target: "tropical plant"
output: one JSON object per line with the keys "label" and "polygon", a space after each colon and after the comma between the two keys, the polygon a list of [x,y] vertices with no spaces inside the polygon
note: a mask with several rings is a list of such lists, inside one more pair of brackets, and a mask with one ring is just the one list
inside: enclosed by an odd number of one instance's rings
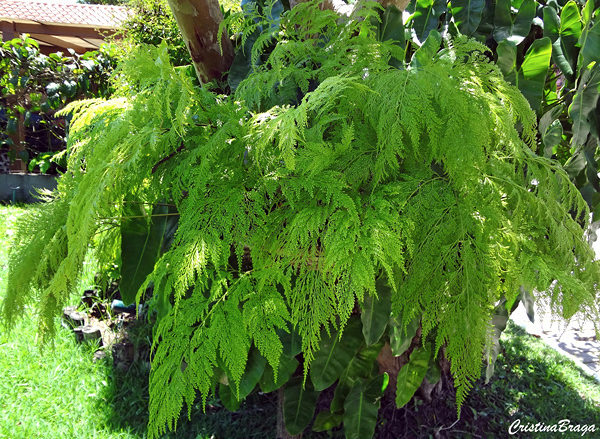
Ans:
{"label": "tropical plant", "polygon": [[[461,34],[475,38],[487,45],[506,79],[519,88],[536,112],[538,119],[539,154],[557,159],[565,168],[592,210],[596,222],[600,217],[600,186],[598,160],[600,156],[600,124],[598,120],[600,107],[600,9],[594,0],[583,2],[570,1],[502,0],[459,0],[449,3],[442,0],[413,0],[407,10],[412,16],[404,23],[410,43],[420,45],[432,30],[436,29],[443,34]],[[398,28],[403,25],[399,19],[394,25]]]}
{"label": "tropical plant", "polygon": [[[111,91],[109,77],[116,63],[114,46],[105,45],[97,51],[90,51],[80,55],[71,50],[67,56],[60,52],[43,55],[37,42],[26,35],[0,44],[0,110],[5,117],[0,128],[0,135],[3,147],[11,147],[12,159],[17,158],[15,152],[19,151],[19,158],[39,166],[43,172],[49,168],[48,153],[52,155],[65,147],[65,120],[55,117],[55,112],[75,100],[96,97],[108,97]],[[23,125],[27,136],[22,145],[13,145],[12,135],[17,132],[19,124]]]}
{"label": "tropical plant", "polygon": [[[596,319],[600,267],[583,235],[590,209],[559,163],[536,154],[536,118],[527,100],[489,59],[487,47],[463,36],[445,39],[433,28],[419,47],[407,47],[404,32],[391,25],[399,12],[368,2],[358,4],[347,19],[311,0],[285,12],[279,3],[263,3],[227,20],[244,23],[239,47],[253,37],[249,68],[229,95],[220,81],[197,87],[190,69],[171,66],[167,46],[138,48],[120,65],[115,98],[72,103],[65,111],[73,114],[67,153],[68,167],[49,203],[41,205],[19,224],[9,262],[8,290],[1,313],[9,327],[26,303],[36,300],[42,335],[52,334],[54,316],[61,311],[93,242],[101,264],[121,258],[126,295],[139,301],[151,290],[156,318],[150,386],[150,436],[175,428],[185,402],[189,411],[198,394],[204,404],[209,393],[217,393],[225,406],[233,409],[254,390],[283,393],[283,415],[288,433],[300,433],[312,421],[319,392],[336,386],[329,410],[318,414],[313,428],[323,431],[342,424],[348,438],[367,438],[374,433],[379,401],[387,386],[402,407],[424,382],[432,385],[452,376],[458,411],[480,371],[483,357],[493,357],[497,333],[491,322],[496,313],[511,310],[522,288],[549,297],[555,313],[567,318],[577,311]],[[215,70],[195,66],[201,80]]]}

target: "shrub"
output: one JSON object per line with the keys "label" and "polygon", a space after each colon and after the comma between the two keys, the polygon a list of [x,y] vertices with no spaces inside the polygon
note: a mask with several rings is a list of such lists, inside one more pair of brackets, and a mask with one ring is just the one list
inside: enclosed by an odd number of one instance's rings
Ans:
{"label": "shrub", "polygon": [[[405,362],[393,382],[397,405],[406,404],[425,377],[433,383],[440,377],[439,358],[448,357],[459,409],[495,340],[490,321],[498,301],[512,308],[521,287],[550,297],[554,311],[567,318],[579,310],[595,317],[600,267],[582,233],[589,208],[558,163],[535,154],[535,115],[518,89],[505,81],[500,70],[488,60],[486,46],[464,37],[444,41],[435,29],[410,58],[379,22],[379,7],[367,2],[347,21],[309,1],[277,17],[256,13],[263,30],[252,49],[253,68],[230,96],[196,85],[188,70],[172,67],[167,46],[137,48],[120,68],[122,82],[114,99],[77,102],[67,109],[74,114],[68,146],[68,169],[51,201],[21,223],[11,255],[7,297],[2,308],[7,323],[34,296],[40,310],[42,331],[51,332],[53,319],[66,300],[92,242],[98,244],[100,261],[112,261],[120,253],[129,286],[125,293],[140,300],[150,286],[153,290],[152,305],[157,312],[150,383],[150,435],[154,437],[175,426],[185,401],[189,410],[198,392],[204,404],[212,391],[231,409],[257,387],[269,392],[283,387],[285,425],[291,434],[301,432],[312,419],[318,392],[336,385],[330,411],[318,421],[325,428],[343,423],[348,437],[369,437],[374,431],[379,400],[389,378],[373,366],[384,349]],[[243,37],[257,29],[252,23]]]}

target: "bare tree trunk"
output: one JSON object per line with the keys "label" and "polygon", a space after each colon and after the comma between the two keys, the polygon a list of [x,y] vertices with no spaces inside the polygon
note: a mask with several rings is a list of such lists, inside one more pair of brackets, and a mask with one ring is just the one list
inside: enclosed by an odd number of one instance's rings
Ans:
{"label": "bare tree trunk", "polygon": [[216,78],[220,78],[230,67],[234,56],[232,44],[225,31],[219,43],[218,32],[219,25],[223,19],[218,0],[168,0],[170,6],[183,38],[191,56],[197,76],[202,84]]}

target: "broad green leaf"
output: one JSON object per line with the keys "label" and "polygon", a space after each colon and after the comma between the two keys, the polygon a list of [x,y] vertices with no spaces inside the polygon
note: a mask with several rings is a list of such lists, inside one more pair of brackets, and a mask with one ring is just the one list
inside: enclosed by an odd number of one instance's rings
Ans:
{"label": "broad green leaf", "polygon": [[556,148],[562,140],[563,132],[563,128],[560,120],[557,119],[552,122],[548,128],[542,135],[542,141],[544,145],[544,156],[550,158],[556,152]]}
{"label": "broad green leaf", "polygon": [[[560,104],[555,106],[544,114],[540,119],[538,125],[538,130],[542,137],[542,141],[544,145],[544,155],[547,157],[551,157],[554,153],[553,151],[557,145],[562,141],[562,124],[557,120],[564,110],[564,105]],[[559,130],[561,136],[557,138]]]}
{"label": "broad green leaf", "polygon": [[560,18],[561,18],[560,31],[561,36],[567,36],[574,37],[576,41],[581,36],[581,17],[579,11],[579,7],[575,1],[571,0],[562,8]]}
{"label": "broad green leaf", "polygon": [[393,59],[389,62],[395,67],[399,67],[404,59],[406,43],[405,36],[405,30],[402,15],[402,11],[398,10],[395,6],[391,5],[385,9],[382,15],[381,21],[378,25],[379,29],[378,35],[380,41],[395,41],[394,46],[395,51],[391,54]]}
{"label": "broad green leaf", "polygon": [[283,349],[283,354],[288,356],[293,357],[299,354],[302,350],[302,340],[300,336],[297,331],[292,328],[287,332],[283,330],[277,330],[277,333],[282,343]]}
{"label": "broad green leaf", "polygon": [[562,73],[566,76],[569,81],[574,81],[574,70],[572,65],[567,58],[563,49],[564,44],[561,38],[559,38],[552,44],[552,60],[560,69]]}
{"label": "broad green leaf", "polygon": [[507,39],[511,36],[513,23],[511,13],[511,5],[510,0],[497,0],[495,6],[493,38],[499,43]]}
{"label": "broad green leaf", "polygon": [[360,321],[356,318],[350,319],[343,332],[341,340],[339,338],[339,332],[333,333],[328,337],[324,337],[321,342],[319,350],[315,353],[315,357],[311,364],[310,373],[310,378],[316,390],[320,391],[325,389],[332,385],[340,376],[360,347],[362,342],[361,327]]}
{"label": "broad green leaf", "polygon": [[342,411],[344,402],[350,390],[358,380],[371,378],[376,372],[377,366],[376,361],[377,357],[383,346],[382,342],[368,347],[365,346],[353,357],[341,376],[335,389],[334,395],[330,407],[331,412],[337,413]]}
{"label": "broad green leaf", "polygon": [[299,363],[295,358],[282,354],[279,360],[277,382],[275,379],[273,369],[270,365],[266,365],[264,373],[259,382],[262,393],[268,393],[278,389],[288,381],[298,367]]}
{"label": "broad green leaf", "polygon": [[171,224],[177,217],[174,210],[163,204],[159,204],[154,207],[151,217],[148,217],[144,208],[134,200],[129,201],[125,200],[124,215],[121,227],[121,257],[122,261],[120,290],[123,302],[127,305],[135,301],[138,290],[147,277],[151,273],[163,247],[163,243],[172,229]]}
{"label": "broad green leaf", "polygon": [[316,432],[320,432],[327,431],[339,426],[342,422],[343,418],[342,414],[336,414],[326,410],[318,413],[313,424],[312,430]]}
{"label": "broad green leaf", "polygon": [[344,403],[344,414],[343,418],[344,426],[344,431],[346,439],[365,439],[372,438],[374,434],[377,421],[377,416],[380,403],[380,399],[387,384],[387,374],[383,374],[367,382],[361,381],[357,382],[351,390]]}
{"label": "broad green leaf", "polygon": [[390,322],[390,346],[392,353],[396,356],[402,355],[410,346],[420,324],[420,318],[413,319],[405,328],[401,321],[400,317],[393,317]]}
{"label": "broad green leaf", "polygon": [[219,399],[225,408],[229,411],[234,412],[238,410],[240,406],[240,401],[236,398],[235,393],[230,386],[231,385],[226,385],[222,383],[219,383],[219,388],[218,393]]}
{"label": "broad green leaf", "polygon": [[536,12],[536,2],[533,0],[524,0],[520,6],[513,25],[512,34],[508,39],[518,45],[526,38],[530,31]]}
{"label": "broad green leaf", "polygon": [[510,0],[498,0],[496,4],[494,19],[494,30],[493,34],[494,38],[498,43],[507,40],[517,45],[521,43],[529,33],[536,11],[536,4],[534,0],[524,0],[519,9],[514,21],[511,14],[511,4]]}
{"label": "broad green leaf", "polygon": [[435,55],[438,51],[440,47],[442,40],[440,33],[436,30],[432,30],[429,34],[426,40],[423,44],[413,55],[411,61],[411,65],[415,67],[420,67],[431,63]]}
{"label": "broad green leaf", "polygon": [[300,434],[309,424],[313,417],[319,392],[314,390],[308,380],[303,388],[302,377],[296,377],[289,382],[284,388],[284,402],[283,407],[285,427],[288,432],[292,435]]}
{"label": "broad green leaf", "polygon": [[572,70],[575,71],[575,67],[577,63],[578,46],[576,46],[581,35],[582,26],[581,25],[581,19],[578,6],[575,2],[571,0],[562,8],[560,16],[561,20],[560,31],[561,43],[562,51]]}
{"label": "broad green leaf", "polygon": [[266,364],[266,359],[261,355],[257,349],[252,349],[248,357],[245,371],[240,381],[238,399],[242,400],[252,392],[264,373]]}
{"label": "broad green leaf", "polygon": [[440,16],[447,10],[446,1],[444,0],[416,0],[415,11],[413,15],[413,21],[412,26],[420,42],[425,41],[428,37],[430,32],[438,28]]}
{"label": "broad green leaf", "polygon": [[432,354],[432,358],[430,362],[430,365],[425,377],[430,384],[437,384],[441,378],[441,369],[437,361],[435,361],[433,357],[433,352]]}
{"label": "broad green leaf", "polygon": [[403,48],[405,44],[405,30],[402,17],[402,11],[398,10],[399,9],[392,5],[386,8],[382,15],[382,19],[379,25],[379,41],[386,41],[390,40],[397,41]]}
{"label": "broad green leaf", "polygon": [[586,161],[586,174],[588,181],[593,187],[597,192],[600,192],[600,179],[598,175],[599,170],[598,168],[598,164],[595,159],[597,150],[598,150],[599,142],[595,138],[591,137],[588,141],[586,145],[583,150]]}
{"label": "broad green leaf", "polygon": [[543,134],[553,122],[555,120],[561,115],[564,109],[564,105],[562,104],[554,107],[546,112],[542,116],[539,120],[538,127],[539,132],[543,135]]}
{"label": "broad green leaf", "polygon": [[370,294],[365,296],[361,312],[362,332],[367,345],[371,345],[379,341],[387,326],[390,317],[391,307],[391,288],[383,276],[376,283],[377,294],[380,297],[376,298]]}
{"label": "broad green leaf", "polygon": [[396,406],[400,408],[407,404],[410,400],[423,381],[428,369],[431,355],[431,345],[428,344],[423,347],[418,347],[414,349],[410,356],[409,362],[402,367],[399,372],[397,377]]}
{"label": "broad green leaf", "polygon": [[559,38],[560,26],[560,19],[555,9],[549,6],[545,6],[543,9],[543,21],[544,25],[543,36],[545,37],[549,37],[553,43]]}
{"label": "broad green leaf", "polygon": [[567,161],[563,166],[565,170],[572,179],[576,178],[586,167],[586,161],[585,156],[583,152],[583,147],[579,147],[575,152]]}
{"label": "broad green leaf", "polygon": [[596,63],[592,68],[586,68],[583,72],[578,82],[577,91],[569,108],[569,114],[573,121],[572,128],[573,134],[571,144],[574,146],[580,146],[584,145],[592,127],[590,123],[590,117],[595,110],[598,102],[600,90],[600,63]]}
{"label": "broad green leaf", "polygon": [[594,11],[594,7],[595,3],[594,0],[588,0],[585,5],[581,12],[581,20],[584,27],[590,23],[593,17]]}
{"label": "broad green leaf", "polygon": [[520,90],[527,99],[534,110],[538,110],[540,107],[547,73],[550,64],[552,49],[551,41],[548,37],[544,37],[533,42],[526,54],[522,65],[519,71],[517,84]]}
{"label": "broad green leaf", "polygon": [[[497,52],[497,63],[506,79],[513,83],[515,82],[516,74],[516,61],[517,53],[516,46],[512,43],[507,40],[504,40],[498,44],[496,54]],[[509,77],[513,79],[511,81]]]}
{"label": "broad green leaf", "polygon": [[485,5],[482,14],[481,20],[476,32],[475,37],[481,41],[485,41],[488,37],[488,36],[493,34],[494,26],[494,19],[496,4],[496,0],[485,0]]}
{"label": "broad green leaf", "polygon": [[579,55],[578,67],[580,71],[588,66],[592,62],[600,62],[600,20],[590,28],[586,26],[583,31],[579,40],[578,43],[581,48]]}
{"label": "broad green leaf", "polygon": [[483,11],[485,4],[485,0],[456,0],[451,3],[451,12],[457,27],[462,34],[470,36],[476,31],[481,21]]}

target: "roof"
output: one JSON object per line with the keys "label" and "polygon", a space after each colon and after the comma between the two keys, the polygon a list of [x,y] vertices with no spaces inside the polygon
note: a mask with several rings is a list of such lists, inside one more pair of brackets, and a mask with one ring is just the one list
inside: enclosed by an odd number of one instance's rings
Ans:
{"label": "roof", "polygon": [[42,53],[48,53],[72,49],[80,53],[99,48],[106,37],[113,34],[129,16],[130,10],[125,7],[117,6],[57,3],[43,0],[37,1],[0,0],[0,32],[2,40],[10,40],[24,33],[28,34],[39,43]]}
{"label": "roof", "polygon": [[128,15],[129,11],[126,7],[101,5],[72,4],[30,1],[4,0],[0,0],[0,20],[21,21],[30,21],[47,24],[80,25],[85,25],[97,28],[118,28]]}

